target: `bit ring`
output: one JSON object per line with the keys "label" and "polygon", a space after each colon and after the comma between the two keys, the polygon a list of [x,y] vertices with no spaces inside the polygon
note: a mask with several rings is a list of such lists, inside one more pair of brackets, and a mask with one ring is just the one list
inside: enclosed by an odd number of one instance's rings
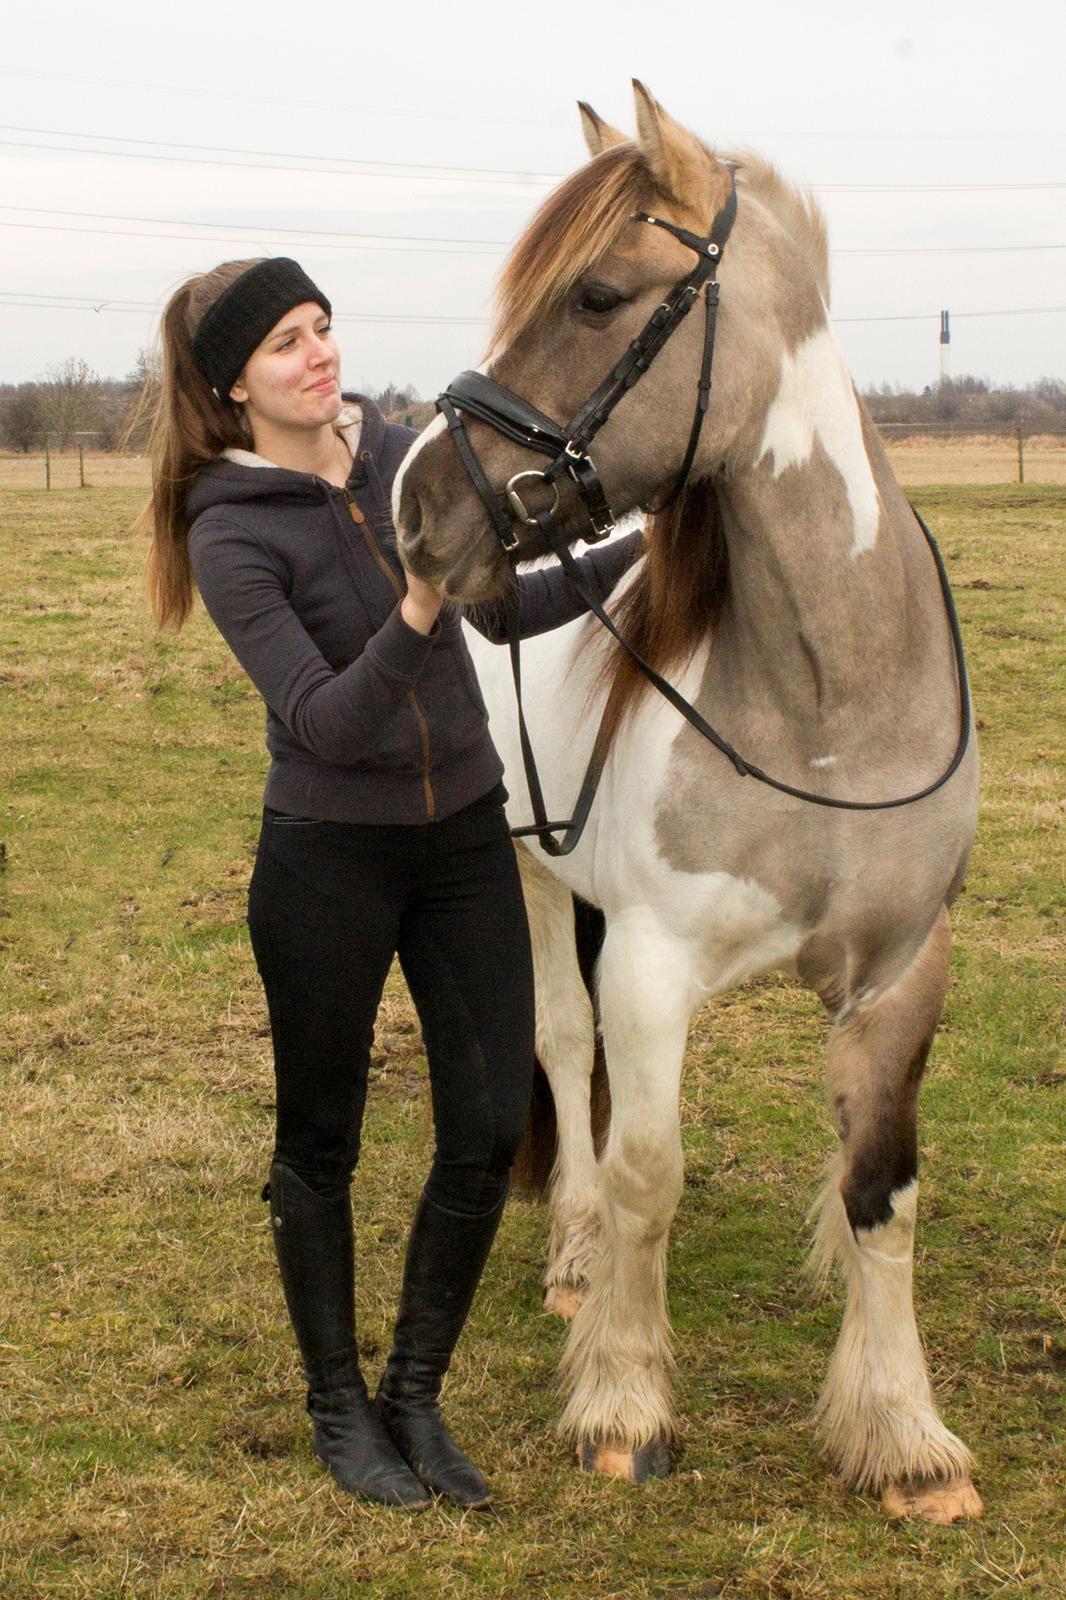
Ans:
{"label": "bit ring", "polygon": [[[543,483],[546,479],[546,473],[534,470],[528,470],[516,474],[507,482],[505,491],[512,510],[517,518],[525,524],[533,526],[537,525],[537,518],[529,516],[520,494],[514,486],[523,479],[535,479]],[[553,480],[550,484],[554,494],[554,501],[548,512],[549,516],[553,516],[559,505],[559,491],[557,483]]]}

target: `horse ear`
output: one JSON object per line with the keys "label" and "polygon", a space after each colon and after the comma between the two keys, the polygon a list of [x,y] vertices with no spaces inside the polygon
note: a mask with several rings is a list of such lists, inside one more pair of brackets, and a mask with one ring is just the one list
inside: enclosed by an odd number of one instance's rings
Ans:
{"label": "horse ear", "polygon": [[638,131],[637,145],[647,162],[656,185],[665,194],[680,202],[691,202],[696,195],[701,201],[706,188],[709,168],[714,166],[714,159],[696,137],[667,114],[642,83],[633,79]]}
{"label": "horse ear", "polygon": [[578,102],[585,142],[591,156],[595,157],[607,149],[627,141],[621,132],[602,120],[587,102]]}

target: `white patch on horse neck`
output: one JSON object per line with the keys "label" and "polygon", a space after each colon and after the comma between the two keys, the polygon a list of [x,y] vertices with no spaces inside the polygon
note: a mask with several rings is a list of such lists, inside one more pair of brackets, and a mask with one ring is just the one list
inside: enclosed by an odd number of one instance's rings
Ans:
{"label": "white patch on horse neck", "polygon": [[836,764],[836,757],[832,755],[811,757],[808,764],[811,768],[818,769],[830,768]]}
{"label": "white patch on horse neck", "polygon": [[399,527],[399,508],[403,482],[406,472],[418,454],[430,439],[439,435],[446,427],[446,420],[442,414],[438,414],[414,442],[402,461],[394,479],[392,491],[392,516],[395,523]]}
{"label": "white patch on horse neck", "polygon": [[780,388],[768,411],[757,461],[772,454],[775,479],[789,467],[802,466],[810,459],[816,439],[843,479],[853,518],[852,557],[874,547],[881,511],[880,497],[865,449],[859,411],[851,380],[830,329],[824,326],[799,345],[793,354],[782,354]]}

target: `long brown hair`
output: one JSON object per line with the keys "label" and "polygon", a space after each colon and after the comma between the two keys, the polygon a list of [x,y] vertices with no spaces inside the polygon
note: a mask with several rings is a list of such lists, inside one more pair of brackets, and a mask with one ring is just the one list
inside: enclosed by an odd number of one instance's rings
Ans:
{"label": "long brown hair", "polygon": [[[218,398],[192,358],[192,337],[209,306],[257,260],[224,262],[211,271],[189,278],[171,296],[160,320],[161,379],[153,395],[147,384],[141,402],[150,412],[148,444],[152,475],[152,495],[137,520],[136,530],[152,538],[147,565],[147,587],[151,607],[159,626],[182,627],[193,604],[193,581],[187,546],[189,524],[184,507],[187,490],[201,467],[229,448],[251,448],[251,435],[242,408],[225,396]],[[144,420],[140,409],[131,424],[131,432]]]}
{"label": "long brown hair", "polygon": [[[646,555],[643,566],[612,611],[613,619],[631,646],[662,674],[685,664],[719,616],[728,586],[728,555],[716,485],[707,479],[688,484],[676,504],[649,517],[645,532]],[[621,644],[614,644],[606,654],[596,684],[609,690],[600,733],[609,747],[626,717],[651,689],[647,679]]]}

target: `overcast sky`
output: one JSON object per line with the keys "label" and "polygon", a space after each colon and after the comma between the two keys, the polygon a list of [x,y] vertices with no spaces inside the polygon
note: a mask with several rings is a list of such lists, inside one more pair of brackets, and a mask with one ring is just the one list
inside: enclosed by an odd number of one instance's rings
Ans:
{"label": "overcast sky", "polygon": [[[0,381],[28,380],[69,355],[82,356],[103,375],[122,376],[152,337],[160,305],[180,279],[225,259],[292,253],[333,298],[346,387],[413,382],[425,396],[482,355],[492,283],[506,249],[551,184],[585,160],[575,102],[583,98],[623,130],[633,128],[631,76],[641,77],[669,111],[713,144],[757,147],[793,178],[813,185],[831,221],[834,318],[856,381],[920,385],[937,379],[939,309],[953,312],[953,370],[1017,383],[1066,374],[1066,6],[1060,0],[791,3],[594,0],[464,0],[285,5],[194,0],[163,9],[108,0],[93,8],[56,0],[48,8],[8,7],[0,67]],[[1031,315],[963,315],[1054,307]]]}

